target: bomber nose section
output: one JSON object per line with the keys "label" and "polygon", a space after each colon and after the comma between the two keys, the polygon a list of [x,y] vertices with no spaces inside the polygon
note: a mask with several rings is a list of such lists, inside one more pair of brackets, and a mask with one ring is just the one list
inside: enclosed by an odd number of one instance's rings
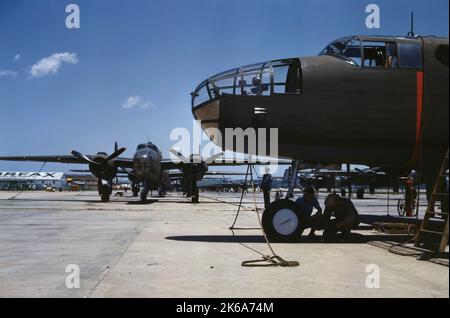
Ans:
{"label": "bomber nose section", "polygon": [[142,176],[143,175],[147,172],[153,169],[154,163],[156,159],[157,161],[157,155],[154,151],[150,150],[141,150],[137,152],[136,153],[134,157],[134,162],[135,170],[137,174]]}
{"label": "bomber nose section", "polygon": [[192,94],[192,111],[195,118],[201,121],[202,127],[208,135],[208,128],[218,128],[223,136],[225,128],[252,127],[254,123],[267,116],[269,107],[265,105],[275,104],[274,96],[301,94],[303,89],[301,64],[299,58],[291,58],[260,63],[233,69],[216,75],[202,82]]}

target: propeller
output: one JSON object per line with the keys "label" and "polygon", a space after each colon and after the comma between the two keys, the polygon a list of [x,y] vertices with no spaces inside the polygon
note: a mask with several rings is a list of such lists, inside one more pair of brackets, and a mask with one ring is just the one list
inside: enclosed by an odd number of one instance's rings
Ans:
{"label": "propeller", "polygon": [[94,161],[89,158],[85,155],[77,151],[74,150],[70,153],[73,155],[78,158],[83,160],[87,163],[95,165],[99,165],[100,163]]}
{"label": "propeller", "polygon": [[223,156],[223,152],[222,152],[215,154],[205,160],[206,164],[207,162],[208,164],[213,162],[219,158]]}
{"label": "propeller", "polygon": [[180,152],[172,148],[168,150],[170,151],[170,152],[177,157],[184,163],[186,164],[191,162],[190,161],[188,158],[187,158]]}
{"label": "propeller", "polygon": [[78,151],[74,150],[71,151],[71,154],[89,164],[96,165],[100,165],[116,158],[126,151],[126,148],[122,147],[120,148],[119,149],[116,141],[114,147],[114,151],[112,154],[105,158],[101,158],[102,160],[98,162],[91,159],[89,157],[82,153]]}
{"label": "propeller", "polygon": [[118,157],[124,152],[126,151],[126,148],[122,147],[118,149],[113,153],[106,158],[105,161],[109,161]]}

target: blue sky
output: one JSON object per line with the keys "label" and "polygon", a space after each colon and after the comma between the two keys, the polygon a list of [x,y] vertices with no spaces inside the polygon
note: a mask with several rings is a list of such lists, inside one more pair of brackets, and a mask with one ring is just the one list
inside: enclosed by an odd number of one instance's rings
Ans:
{"label": "blue sky", "polygon": [[[414,10],[416,18],[416,32],[423,35],[433,34],[448,37],[448,0],[411,1],[349,0],[332,1],[316,0],[128,0],[46,0],[36,1],[14,0],[0,0],[0,155],[19,155],[68,154],[73,148],[89,154],[99,151],[111,152],[114,141],[128,148],[126,155],[132,155],[137,144],[150,139],[168,154],[167,150],[174,142],[169,140],[170,131],[176,127],[193,127],[189,93],[204,79],[219,72],[242,65],[273,59],[296,56],[315,55],[331,40],[350,34],[370,34],[405,35],[409,29],[409,13]],[[81,28],[76,30],[65,28],[65,7],[70,3],[77,3],[81,11]],[[365,7],[372,2],[381,7],[381,29],[366,29],[365,24]],[[0,162],[0,170],[36,170],[41,165],[34,163],[14,163]],[[67,170],[69,166],[49,165],[45,170]],[[123,109],[127,99],[129,108]]]}

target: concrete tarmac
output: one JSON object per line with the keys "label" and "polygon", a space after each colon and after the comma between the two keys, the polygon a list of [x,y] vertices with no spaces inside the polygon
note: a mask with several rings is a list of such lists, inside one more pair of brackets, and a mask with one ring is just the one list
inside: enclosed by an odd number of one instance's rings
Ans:
{"label": "concrete tarmac", "polygon": [[[60,193],[24,192],[14,200],[6,200],[15,193],[0,191],[0,297],[279,297],[449,297],[449,267],[417,260],[413,257],[397,255],[366,243],[372,240],[404,242],[409,237],[388,235],[376,233],[367,226],[357,231],[358,241],[350,243],[333,243],[311,242],[305,238],[296,243],[272,245],[283,259],[299,261],[299,267],[268,267],[250,268],[241,266],[242,261],[261,257],[241,243],[266,254],[270,253],[259,230],[238,230],[233,234],[228,228],[233,221],[240,195],[232,193],[202,193],[200,204],[192,204],[183,196],[173,193],[164,198],[151,198],[147,204],[141,204],[133,197],[113,197],[109,203],[101,203],[96,192]],[[363,200],[353,200],[361,214],[376,216],[386,215],[386,196],[376,195]],[[253,194],[246,194],[244,207],[236,226],[254,228],[259,226],[257,216],[253,210]],[[73,275],[70,265],[76,265],[80,272],[80,288],[68,288],[65,281]],[[379,269],[379,286],[371,284],[374,272],[374,268]],[[262,196],[257,194],[258,205],[262,208]],[[397,213],[393,205],[391,213]],[[392,197],[394,206],[396,198]]]}

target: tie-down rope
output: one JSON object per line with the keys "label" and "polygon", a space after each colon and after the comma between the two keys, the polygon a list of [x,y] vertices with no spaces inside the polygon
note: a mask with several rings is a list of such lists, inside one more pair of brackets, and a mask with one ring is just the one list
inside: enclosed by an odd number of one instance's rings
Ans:
{"label": "tie-down rope", "polygon": [[[37,177],[43,169],[46,164],[46,162],[44,162],[41,167],[32,180],[33,183],[35,181]],[[21,194],[26,190],[24,189],[22,189],[22,190],[18,192],[18,193],[7,199],[8,200],[14,200]]]}
{"label": "tie-down rope", "polygon": [[[253,164],[249,163],[244,183],[246,184],[249,174],[250,176],[251,186],[253,194],[254,211],[256,212],[259,224],[264,238],[266,243],[269,248],[271,255],[267,255],[241,242],[238,243],[245,247],[258,254],[263,258],[259,259],[243,261],[241,265],[245,267],[271,267],[275,266],[288,267],[292,267],[299,266],[299,262],[295,261],[288,261],[277,255],[275,251],[271,245],[269,241],[262,225],[261,214],[258,207],[256,200],[256,195],[253,177],[253,172],[254,168]],[[237,212],[233,223],[229,228],[232,232],[234,238],[235,234],[234,230],[254,230],[259,228],[234,228],[241,210],[241,208],[244,194],[243,190],[240,200]]]}

